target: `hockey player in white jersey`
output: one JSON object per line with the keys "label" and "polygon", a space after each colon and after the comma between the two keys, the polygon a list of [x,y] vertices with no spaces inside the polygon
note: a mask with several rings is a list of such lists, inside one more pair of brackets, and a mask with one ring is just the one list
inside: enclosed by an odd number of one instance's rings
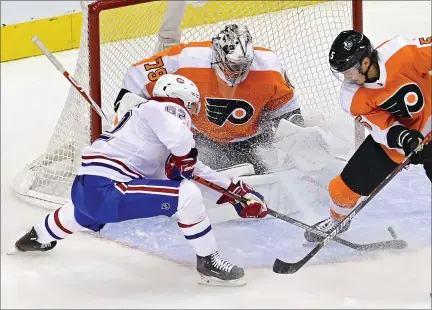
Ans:
{"label": "hockey player in white jersey", "polygon": [[[96,141],[82,150],[82,162],[72,186],[71,193],[72,203],[64,206],[49,214],[15,243],[15,252],[46,251],[53,249],[58,241],[75,232],[85,230],[100,231],[106,223],[115,223],[133,219],[164,215],[170,217],[174,215],[178,218],[178,226],[196,253],[197,257],[197,270],[205,284],[216,285],[243,285],[244,270],[225,260],[219,256],[211,225],[204,206],[202,194],[209,195],[220,203],[228,201],[232,203],[241,217],[261,218],[267,215],[267,208],[263,196],[241,182],[234,184],[228,179],[200,162],[191,130],[191,115],[200,110],[198,89],[195,84],[186,78],[178,75],[167,74],[159,79],[149,100],[130,94],[129,99],[135,98],[137,105],[126,113],[120,121],[112,130],[104,132]],[[246,204],[231,200],[199,185],[190,179],[194,174],[227,188],[250,201]]]}

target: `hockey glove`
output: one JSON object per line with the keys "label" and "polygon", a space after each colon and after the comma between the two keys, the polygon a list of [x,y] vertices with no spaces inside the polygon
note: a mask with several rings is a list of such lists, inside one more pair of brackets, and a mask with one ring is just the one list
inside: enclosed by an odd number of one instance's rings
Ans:
{"label": "hockey glove", "polygon": [[[399,136],[399,143],[402,147],[406,156],[413,152],[419,145],[423,141],[424,137],[419,131],[415,130],[408,130],[403,131]],[[410,163],[414,165],[423,164],[427,157],[428,153],[430,153],[429,146],[426,145],[423,149],[418,152],[414,153],[411,157]]]}
{"label": "hockey glove", "polygon": [[165,165],[165,173],[167,177],[171,180],[175,180],[179,181],[183,179],[189,179],[193,176],[193,172],[196,165],[197,161],[198,152],[196,148],[192,148],[190,152],[187,155],[180,157],[170,154],[167,159]]}
{"label": "hockey glove", "polygon": [[232,198],[228,197],[224,195],[217,201],[217,204],[220,204],[228,202],[233,205],[238,215],[243,218],[261,218],[265,217],[268,213],[267,206],[263,196],[241,181],[238,181],[237,184],[232,183],[228,188],[228,191],[245,198],[249,201],[247,203],[239,202]]}

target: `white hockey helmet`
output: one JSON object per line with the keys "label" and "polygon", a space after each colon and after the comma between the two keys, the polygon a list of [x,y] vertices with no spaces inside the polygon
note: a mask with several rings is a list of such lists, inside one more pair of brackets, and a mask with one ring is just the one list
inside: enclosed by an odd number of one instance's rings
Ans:
{"label": "white hockey helmet", "polygon": [[158,97],[164,97],[177,98],[183,101],[184,106],[188,110],[190,114],[198,114],[200,110],[200,95],[197,86],[190,80],[185,77],[179,75],[171,74],[165,74],[158,79],[154,87],[153,92],[153,96]]}
{"label": "white hockey helmet", "polygon": [[232,24],[226,26],[217,36],[212,39],[212,45],[214,56],[215,64],[217,64],[222,72],[223,72],[227,80],[233,83],[240,77],[247,73],[254,59],[254,49],[252,41],[252,37],[247,27],[243,25]]}

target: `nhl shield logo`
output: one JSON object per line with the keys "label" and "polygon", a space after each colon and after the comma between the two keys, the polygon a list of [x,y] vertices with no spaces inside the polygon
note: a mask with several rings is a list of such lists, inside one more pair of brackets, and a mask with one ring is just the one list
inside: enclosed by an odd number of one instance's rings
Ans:
{"label": "nhl shield logo", "polygon": [[163,203],[162,205],[162,209],[165,210],[169,210],[170,208],[170,204],[168,203]]}
{"label": "nhl shield logo", "polygon": [[351,41],[345,41],[343,44],[345,49],[348,51],[350,51],[353,45],[353,42]]}

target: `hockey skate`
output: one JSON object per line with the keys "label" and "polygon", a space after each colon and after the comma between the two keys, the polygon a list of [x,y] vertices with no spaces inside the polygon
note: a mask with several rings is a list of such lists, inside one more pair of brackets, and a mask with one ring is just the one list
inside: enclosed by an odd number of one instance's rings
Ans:
{"label": "hockey skate", "polygon": [[32,229],[23,236],[17,241],[16,240],[15,246],[12,250],[7,253],[9,255],[15,254],[19,252],[40,251],[43,252],[51,250],[56,246],[57,242],[58,241],[53,241],[49,243],[45,244],[42,244],[37,241],[38,236],[33,226]]}
{"label": "hockey skate", "polygon": [[197,270],[201,277],[199,284],[213,286],[243,286],[247,284],[243,279],[244,273],[243,269],[232,264],[225,260],[220,257],[218,252],[213,253],[213,254],[203,257],[197,255]]}
{"label": "hockey skate", "polygon": [[[328,218],[317,223],[310,227],[319,230],[327,234],[330,234],[333,230],[339,223],[339,222],[332,219],[333,218]],[[304,234],[304,238],[309,242],[315,242],[317,243],[322,241],[325,237],[326,236],[320,236],[309,230],[306,230]],[[350,225],[349,221],[340,231],[338,235],[347,231]]]}

